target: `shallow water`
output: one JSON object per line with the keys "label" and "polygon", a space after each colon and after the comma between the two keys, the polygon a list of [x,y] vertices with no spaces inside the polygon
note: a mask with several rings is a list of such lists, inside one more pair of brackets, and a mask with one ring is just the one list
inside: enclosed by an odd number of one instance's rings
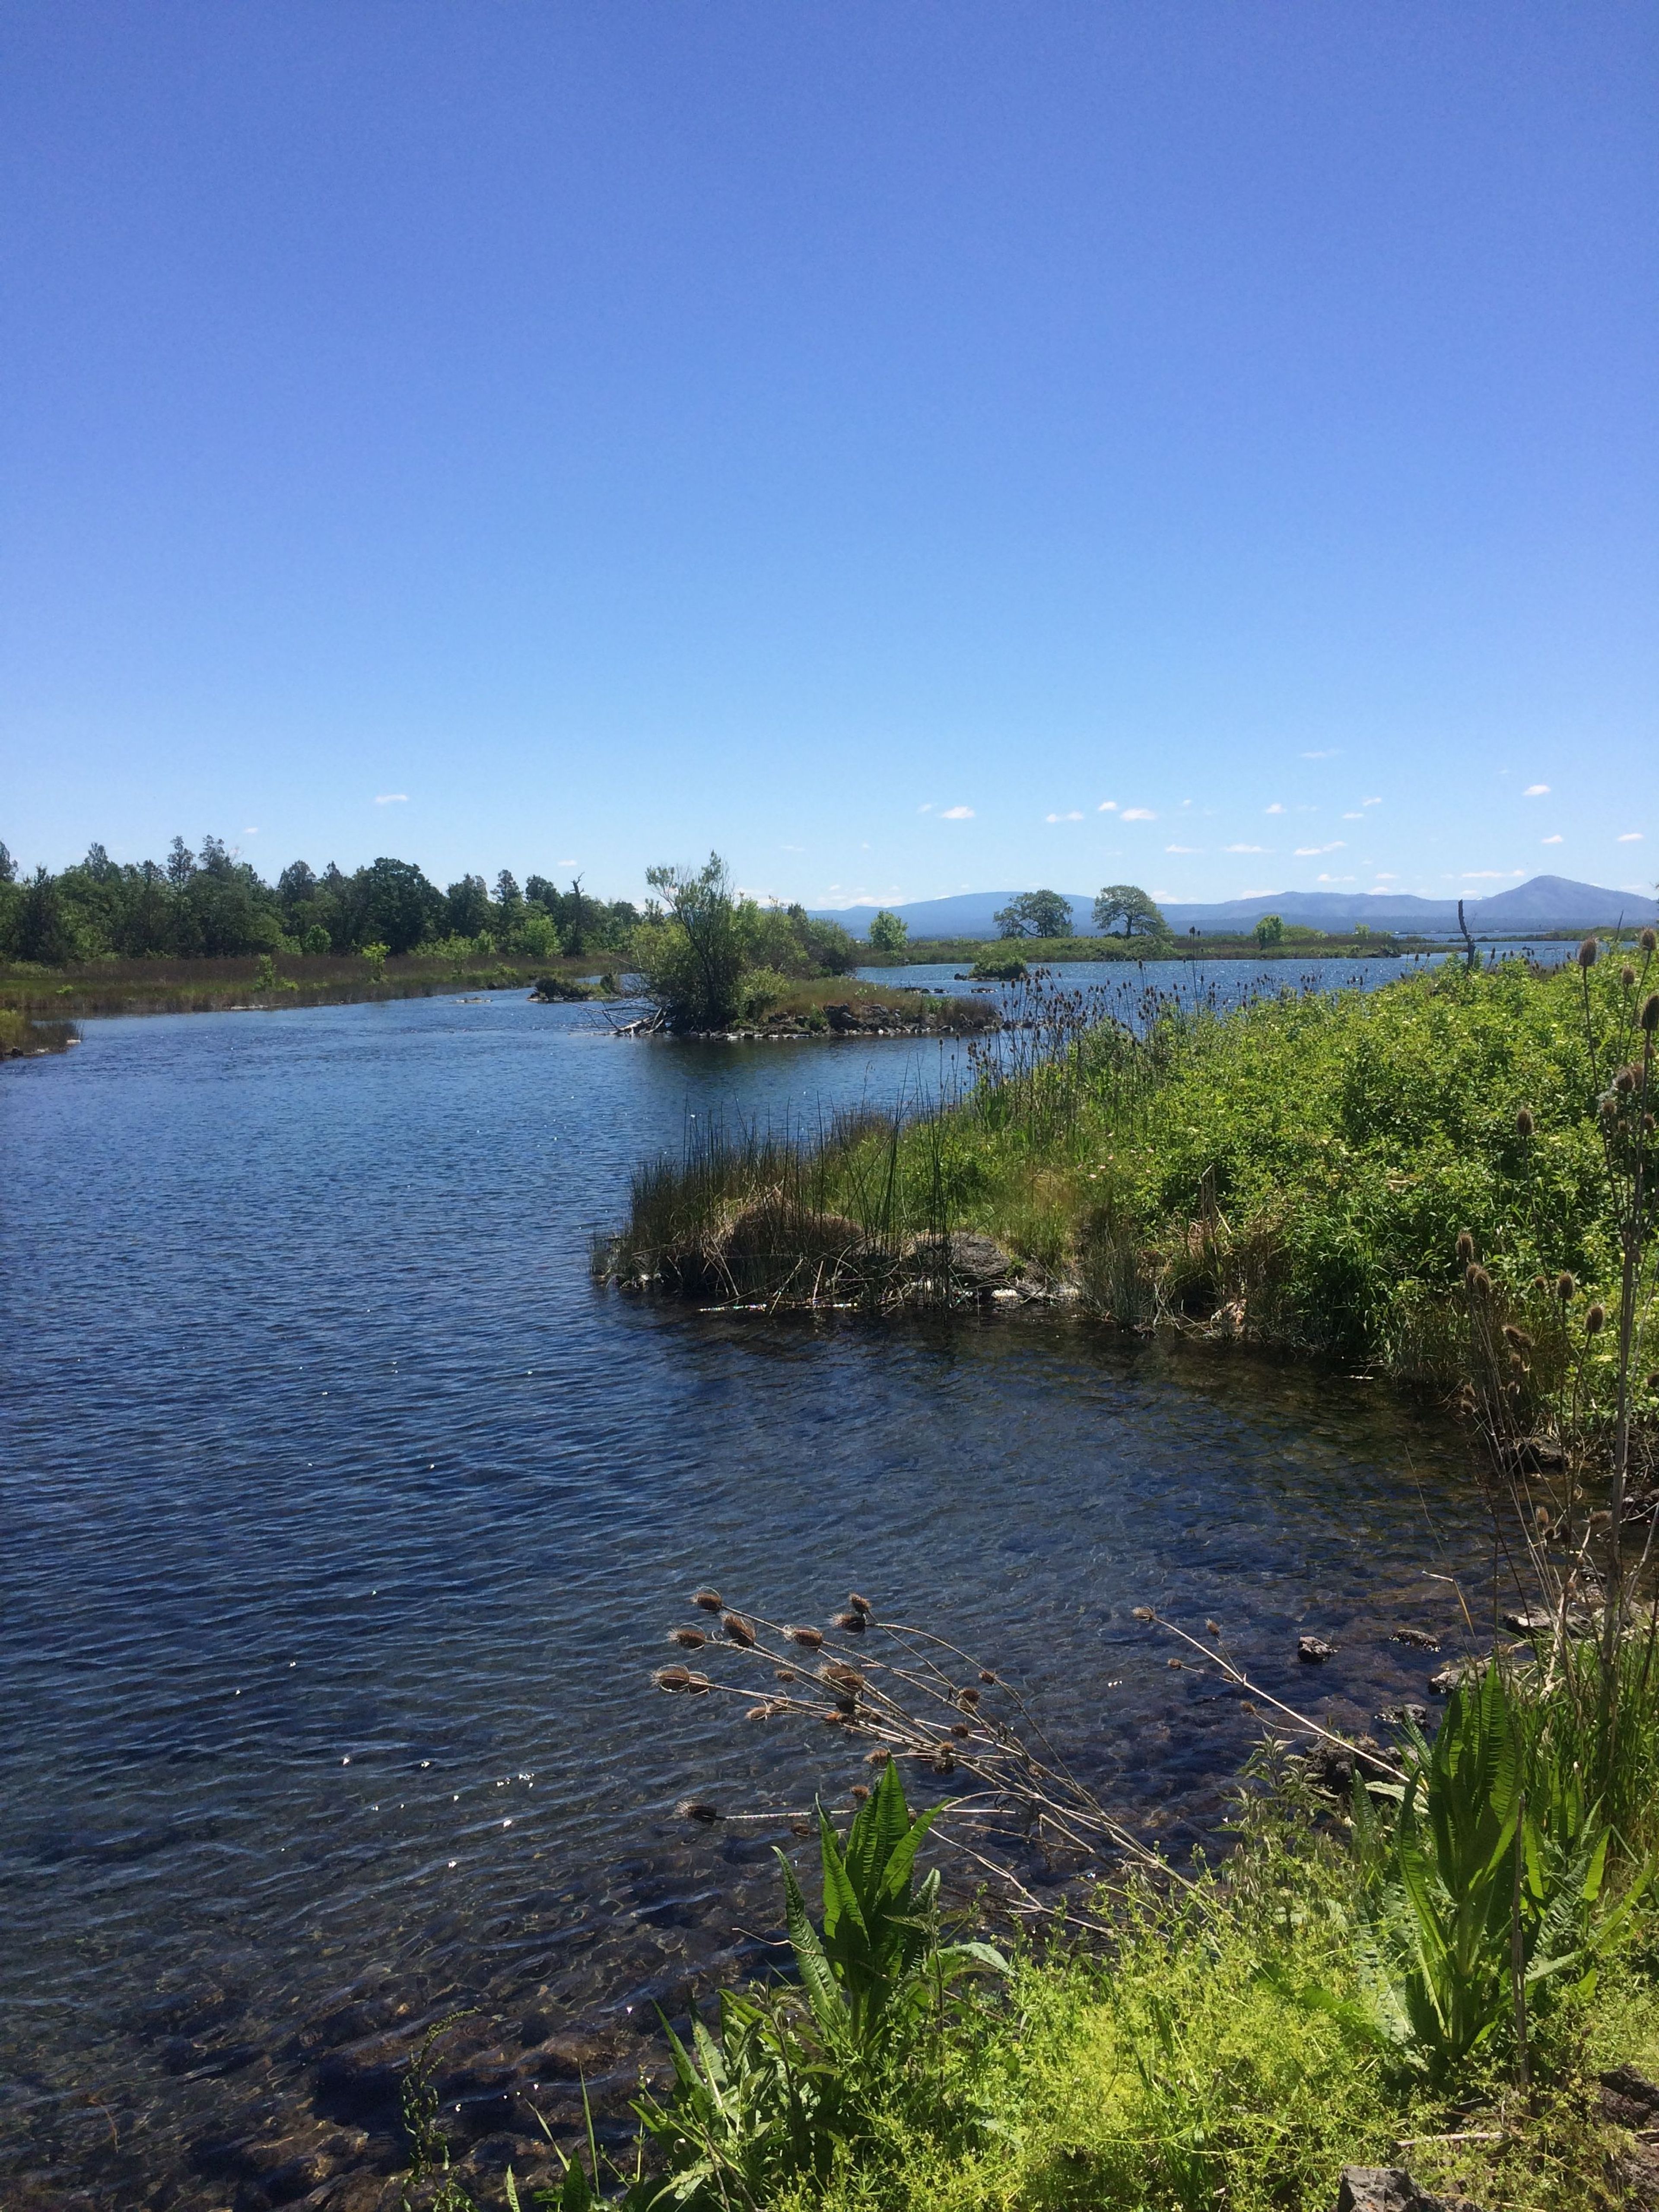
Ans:
{"label": "shallow water", "polygon": [[[702,1579],[779,1616],[820,1617],[855,1584],[882,1610],[942,1624],[1029,1685],[1064,1746],[1147,1831],[1181,1846],[1216,1826],[1251,1726],[1131,1619],[1135,1603],[1222,1620],[1270,1690],[1331,1702],[1352,1723],[1422,1689],[1431,1660],[1385,1640],[1399,1622],[1449,1630],[1455,1600],[1435,1573],[1480,1571],[1481,1511],[1456,1438],[1367,1383],[1029,1318],[884,1331],[691,1316],[610,1297],[588,1282],[587,1237],[617,1219],[634,1160],[680,1138],[686,1113],[743,1110],[772,1121],[950,1080],[955,1048],[874,1043],[696,1046],[615,1042],[586,1010],[501,997],[91,1023],[76,1054],[0,1068],[0,1139],[9,1166],[0,1310],[0,1636],[8,1696],[0,1754],[0,2165],[9,2203],[258,2205],[302,2191],[270,2172],[322,2145],[322,2175],[394,2163],[392,2066],[421,2020],[469,2004],[452,2123],[495,2157],[529,2126],[520,2083],[556,2118],[568,2113],[578,2063],[602,2088],[633,2080],[656,1998],[673,2008],[775,1930],[775,1881],[764,1838],[677,1820],[680,1796],[793,1809],[853,1778],[846,1755],[650,1691],[665,1629]],[[1342,1647],[1316,1675],[1294,1660],[1301,1626]]]}

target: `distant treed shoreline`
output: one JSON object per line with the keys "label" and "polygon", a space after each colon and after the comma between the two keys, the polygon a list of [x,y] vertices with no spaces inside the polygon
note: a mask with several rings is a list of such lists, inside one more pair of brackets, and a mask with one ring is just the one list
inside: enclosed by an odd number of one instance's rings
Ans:
{"label": "distant treed shoreline", "polygon": [[385,856],[349,874],[331,863],[318,874],[304,860],[290,863],[272,886],[213,836],[195,853],[176,837],[165,861],[119,864],[95,842],[83,861],[55,875],[42,867],[24,878],[0,842],[0,959],[56,968],[106,958],[183,960],[246,956],[404,955],[423,950],[473,957],[493,952],[532,960],[622,951],[642,915],[630,902],[595,899],[575,880],[566,889],[536,873],[521,887],[507,870],[497,874],[493,891],[481,875],[466,875],[440,890],[414,863]]}

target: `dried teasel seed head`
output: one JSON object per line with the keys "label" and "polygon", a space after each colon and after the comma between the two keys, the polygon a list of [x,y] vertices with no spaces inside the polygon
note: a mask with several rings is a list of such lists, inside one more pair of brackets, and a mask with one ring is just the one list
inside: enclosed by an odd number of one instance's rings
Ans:
{"label": "dried teasel seed head", "polygon": [[1633,1066],[1626,1066],[1619,1071],[1614,1079],[1614,1089],[1621,1094],[1628,1096],[1637,1089],[1640,1080],[1640,1069]]}
{"label": "dried teasel seed head", "polygon": [[1527,1364],[1518,1352],[1511,1352],[1510,1355],[1510,1364],[1511,1373],[1518,1376],[1528,1371]]}
{"label": "dried teasel seed head", "polygon": [[1584,970],[1595,965],[1599,955],[1600,949],[1598,941],[1593,935],[1586,938],[1581,944],[1577,955],[1577,964]]}
{"label": "dried teasel seed head", "polygon": [[812,1626],[786,1627],[785,1634],[788,1639],[806,1649],[816,1650],[821,1647],[823,1640],[823,1632]]}
{"label": "dried teasel seed head", "polygon": [[799,1679],[795,1669],[785,1667],[775,1668],[775,1679],[781,1682],[793,1683]]}
{"label": "dried teasel seed head", "polygon": [[1650,1035],[1659,1029],[1659,992],[1650,994],[1644,1001],[1638,1016],[1639,1026],[1644,1032]]}
{"label": "dried teasel seed head", "polygon": [[747,1720],[763,1722],[774,1717],[775,1709],[769,1703],[763,1703],[747,1709],[744,1717]]}
{"label": "dried teasel seed head", "polygon": [[848,1604],[851,1608],[865,1615],[866,1619],[873,1617],[873,1611],[869,1601],[856,1592],[848,1592]]}
{"label": "dried teasel seed head", "polygon": [[842,1632],[854,1635],[863,1634],[868,1624],[867,1617],[860,1612],[848,1611],[833,1615],[833,1626]]}
{"label": "dried teasel seed head", "polygon": [[1514,1324],[1505,1322],[1501,1332],[1509,1344],[1516,1348],[1530,1349],[1534,1340],[1524,1329]]}
{"label": "dried teasel seed head", "polygon": [[963,1687],[957,1693],[958,1702],[963,1706],[970,1709],[977,1705],[980,1701],[981,1692],[976,1686],[970,1685]]}
{"label": "dried teasel seed head", "polygon": [[951,1731],[952,1737],[962,1740],[969,1738],[972,1732],[968,1724],[960,1723],[952,1725]]}
{"label": "dried teasel seed head", "polygon": [[819,1679],[836,1688],[848,1693],[854,1693],[866,1686],[866,1678],[859,1670],[846,1663],[831,1660],[823,1663],[817,1670]]}
{"label": "dried teasel seed head", "polygon": [[709,1678],[698,1673],[692,1672],[685,1686],[686,1692],[693,1697],[708,1693],[713,1686]]}
{"label": "dried teasel seed head", "polygon": [[1474,1241],[1470,1232],[1465,1229],[1458,1234],[1455,1249],[1458,1261],[1466,1265],[1473,1261],[1475,1256]]}
{"label": "dried teasel seed head", "polygon": [[1547,1530],[1550,1525],[1551,1516],[1547,1508],[1540,1504],[1534,1509],[1534,1517],[1535,1525],[1541,1530]]}
{"label": "dried teasel seed head", "polygon": [[822,1713],[820,1717],[825,1724],[839,1727],[843,1727],[850,1724],[850,1715],[844,1710],[839,1708]]}
{"label": "dried teasel seed head", "polygon": [[1569,1304],[1577,1291],[1574,1277],[1570,1273],[1564,1271],[1557,1276],[1555,1285],[1555,1295],[1562,1305]]}
{"label": "dried teasel seed head", "polygon": [[938,1746],[933,1753],[932,1763],[933,1771],[941,1776],[947,1776],[953,1772],[956,1762],[953,1749],[947,1741]]}
{"label": "dried teasel seed head", "polygon": [[1622,986],[1626,988],[1633,987],[1637,979],[1637,972],[1633,967],[1627,963],[1621,967],[1620,981]]}
{"label": "dried teasel seed head", "polygon": [[675,1808],[678,1816],[702,1824],[712,1826],[720,1820],[721,1814],[719,1808],[707,1802],[687,1799],[678,1802]]}
{"label": "dried teasel seed head", "polygon": [[1144,1623],[1150,1623],[1155,1620],[1156,1615],[1152,1608],[1144,1606],[1137,1606],[1132,1609],[1133,1618]]}
{"label": "dried teasel seed head", "polygon": [[994,1686],[998,1679],[993,1670],[981,1668],[979,1674],[980,1683],[989,1686]]}
{"label": "dried teasel seed head", "polygon": [[1466,1270],[1465,1279],[1470,1291],[1480,1296],[1489,1295],[1492,1288],[1492,1279],[1486,1270],[1476,1262],[1471,1262]]}
{"label": "dried teasel seed head", "polygon": [[1587,1334],[1594,1334],[1599,1333],[1605,1324],[1607,1316],[1604,1305],[1598,1301],[1591,1305],[1585,1315],[1585,1328]]}
{"label": "dried teasel seed head", "polygon": [[690,1650],[701,1649],[706,1645],[708,1639],[705,1634],[699,1630],[689,1627],[678,1627],[670,1632],[670,1640],[683,1648]]}
{"label": "dried teasel seed head", "polygon": [[854,1784],[849,1790],[849,1796],[854,1802],[861,1803],[867,1800],[871,1794],[868,1785],[861,1784]]}
{"label": "dried teasel seed head", "polygon": [[890,1749],[885,1747],[879,1747],[866,1754],[866,1764],[874,1769],[883,1766],[890,1762],[892,1755]]}
{"label": "dried teasel seed head", "polygon": [[1223,1632],[1220,1624],[1213,1620],[1206,1618],[1205,1624],[1206,1632],[1214,1638],[1219,1638]]}
{"label": "dried teasel seed head", "polygon": [[750,1624],[740,1615],[734,1613],[723,1614],[721,1624],[723,1632],[731,1642],[743,1649],[752,1649],[756,1641],[755,1632]]}
{"label": "dried teasel seed head", "polygon": [[664,1692],[683,1692],[689,1688],[692,1677],[688,1668],[676,1665],[659,1668],[653,1674],[653,1679],[656,1686]]}
{"label": "dried teasel seed head", "polygon": [[1659,946],[1659,935],[1650,926],[1641,932],[1638,940],[1639,948],[1646,954],[1651,955]]}
{"label": "dried teasel seed head", "polygon": [[1180,1670],[1183,1669],[1183,1662],[1179,1656],[1170,1657],[1166,1662],[1166,1665],[1170,1669]]}
{"label": "dried teasel seed head", "polygon": [[1516,1111],[1516,1124],[1517,1133],[1522,1139],[1530,1137],[1534,1132],[1534,1119],[1529,1109],[1523,1106]]}
{"label": "dried teasel seed head", "polygon": [[1531,1285],[1534,1291],[1541,1293],[1548,1292],[1549,1285],[1547,1277],[1541,1273],[1537,1273],[1533,1277]]}
{"label": "dried teasel seed head", "polygon": [[723,1601],[720,1593],[706,1587],[693,1593],[692,1603],[707,1611],[718,1613],[722,1608]]}
{"label": "dried teasel seed head", "polygon": [[1588,1517],[1588,1525],[1593,1528],[1602,1528],[1611,1525],[1612,1515],[1610,1511],[1606,1510],[1598,1510],[1591,1513]]}

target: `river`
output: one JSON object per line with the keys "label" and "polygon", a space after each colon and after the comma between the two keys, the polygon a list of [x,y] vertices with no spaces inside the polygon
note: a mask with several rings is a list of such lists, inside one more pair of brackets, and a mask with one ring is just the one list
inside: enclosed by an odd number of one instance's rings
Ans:
{"label": "river", "polygon": [[[883,1328],[690,1314],[608,1296],[589,1281],[588,1238],[618,1218],[634,1161],[681,1138],[686,1115],[742,1112],[775,1121],[951,1081],[957,1048],[862,1042],[735,1046],[617,1041],[588,1007],[532,1005],[518,996],[88,1022],[76,1051],[0,1067],[5,1261],[0,1278],[0,1637],[7,1692],[0,1759],[0,2168],[7,2204],[263,2208],[342,2176],[316,2203],[372,2203],[396,2157],[393,2069],[420,2021],[465,2005],[451,2120],[486,2167],[525,2139],[520,2085],[566,2120],[580,2064],[614,2104],[648,2051],[653,2012],[757,1960],[779,1917],[768,1838],[677,1819],[681,1797],[790,1809],[846,1793],[857,1758],[652,1692],[665,1631],[703,1580],[781,1617],[820,1618],[856,1585],[878,1608],[950,1628],[1025,1684],[1066,1747],[1144,1832],[1180,1850],[1215,1830],[1253,1725],[1131,1617],[1144,1601],[1194,1624],[1218,1616],[1267,1686],[1367,1726],[1382,1704],[1422,1696],[1430,1659],[1387,1639],[1401,1623],[1452,1632],[1451,1572],[1480,1573],[1483,1511],[1457,1436],[1371,1382],[1031,1316]],[[1340,1647],[1316,1674],[1295,1662],[1304,1627]]]}

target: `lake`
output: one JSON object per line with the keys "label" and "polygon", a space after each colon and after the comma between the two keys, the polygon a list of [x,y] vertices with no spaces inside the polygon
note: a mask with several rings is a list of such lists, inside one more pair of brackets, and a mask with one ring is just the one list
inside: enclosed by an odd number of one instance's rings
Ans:
{"label": "lake", "polygon": [[[462,2006],[450,2124],[496,2164],[530,2125],[517,2091],[568,2120],[580,2066],[614,2106],[648,2051],[654,2013],[762,1960],[779,1919],[770,1832],[692,1828],[672,1808],[687,1794],[782,1813],[847,1796],[857,1756],[653,1692],[665,1631],[703,1580],[778,1617],[820,1619],[856,1586],[881,1610],[950,1629],[1026,1686],[1063,1746],[1141,1831],[1179,1850],[1218,1830],[1252,1724],[1131,1618],[1144,1601],[1194,1624],[1220,1618],[1266,1686],[1367,1726],[1382,1705],[1420,1697],[1432,1659],[1387,1640],[1401,1623],[1452,1633],[1455,1599],[1443,1576],[1480,1574],[1486,1526],[1463,1445],[1449,1427],[1367,1382],[1032,1316],[883,1328],[689,1313],[607,1296],[588,1279],[589,1237],[617,1222],[636,1158],[680,1142],[688,1114],[793,1118],[951,1082],[957,1047],[862,1042],[735,1046],[617,1041],[589,1007],[533,1006],[519,996],[88,1023],[76,1052],[0,1066],[0,1138],[8,1167],[0,1300],[0,1635],[8,1695],[0,1759],[0,2167],[8,2205],[262,2207],[341,2172],[343,2204],[372,2203],[395,2154],[395,2069],[419,2023]],[[1297,1666],[1300,1628],[1340,1647],[1323,1670]],[[1255,970],[1218,963],[1191,988],[1243,991]]]}

